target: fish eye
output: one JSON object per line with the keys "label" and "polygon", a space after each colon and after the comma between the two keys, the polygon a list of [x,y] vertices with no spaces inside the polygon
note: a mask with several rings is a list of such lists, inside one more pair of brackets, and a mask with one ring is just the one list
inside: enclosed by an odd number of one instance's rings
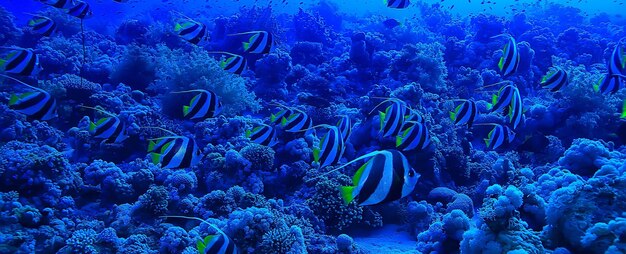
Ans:
{"label": "fish eye", "polygon": [[415,172],[412,168],[408,173],[409,177],[414,177],[415,176]]}

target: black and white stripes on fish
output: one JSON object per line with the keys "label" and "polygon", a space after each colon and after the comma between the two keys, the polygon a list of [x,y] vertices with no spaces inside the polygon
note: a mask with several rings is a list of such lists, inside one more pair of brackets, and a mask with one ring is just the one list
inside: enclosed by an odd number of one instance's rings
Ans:
{"label": "black and white stripes on fish", "polygon": [[354,201],[359,205],[374,205],[394,201],[407,196],[412,192],[420,176],[409,164],[407,159],[400,151],[394,150],[384,150],[380,151],[375,151],[362,156],[342,166],[342,168],[359,160],[369,158],[369,160],[358,169],[353,178],[353,186],[345,186],[341,187],[342,195],[346,204]]}
{"label": "black and white stripes on fish", "polygon": [[0,61],[0,66],[5,73],[17,75],[22,76],[36,76],[42,69],[39,60],[39,56],[30,49],[26,49],[14,47],[0,47],[0,48],[8,50],[8,51]]}
{"label": "black and white stripes on fish", "polygon": [[31,118],[41,120],[50,120],[57,117],[56,100],[47,92],[42,89],[29,85],[12,77],[0,74],[1,77],[7,78],[26,86],[34,90],[33,92],[28,92],[20,94],[13,94],[9,101],[9,107],[14,110],[30,117]]}

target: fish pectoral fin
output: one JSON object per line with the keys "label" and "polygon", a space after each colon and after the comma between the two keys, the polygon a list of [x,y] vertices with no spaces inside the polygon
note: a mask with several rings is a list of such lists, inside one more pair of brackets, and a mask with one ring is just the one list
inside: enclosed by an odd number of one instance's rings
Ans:
{"label": "fish pectoral fin", "polygon": [[354,199],[353,192],[355,188],[355,186],[341,186],[340,189],[342,197],[344,201],[344,204],[347,205]]}

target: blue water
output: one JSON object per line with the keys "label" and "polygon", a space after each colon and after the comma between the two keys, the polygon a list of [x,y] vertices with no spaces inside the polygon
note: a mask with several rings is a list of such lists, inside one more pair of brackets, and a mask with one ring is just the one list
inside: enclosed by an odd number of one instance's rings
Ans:
{"label": "blue water", "polygon": [[626,92],[626,25],[624,1],[471,0],[403,1],[184,0],[124,1],[3,0],[0,4],[0,253],[559,253],[626,253]]}

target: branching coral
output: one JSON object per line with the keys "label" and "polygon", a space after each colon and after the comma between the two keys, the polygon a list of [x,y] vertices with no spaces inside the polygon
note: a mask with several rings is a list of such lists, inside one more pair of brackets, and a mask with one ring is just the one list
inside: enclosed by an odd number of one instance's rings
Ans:
{"label": "branching coral", "polygon": [[193,89],[206,89],[215,92],[223,102],[224,108],[223,112],[228,115],[242,112],[246,110],[257,111],[260,107],[255,95],[247,87],[243,78],[236,76],[225,71],[220,68],[217,61],[204,50],[196,48],[191,52],[186,53],[181,50],[172,50],[164,46],[159,46],[156,50],[157,61],[158,65],[155,69],[156,75],[156,80],[155,85],[150,87],[153,90],[161,92],[179,91]]}

